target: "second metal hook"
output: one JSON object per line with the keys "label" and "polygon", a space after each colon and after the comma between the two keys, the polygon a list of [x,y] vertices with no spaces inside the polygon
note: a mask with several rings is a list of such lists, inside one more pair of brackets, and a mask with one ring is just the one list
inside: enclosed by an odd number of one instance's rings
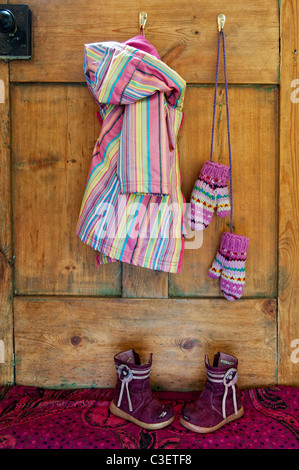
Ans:
{"label": "second metal hook", "polygon": [[226,19],[225,15],[223,14],[219,14],[218,17],[218,30],[221,31],[223,30]]}
{"label": "second metal hook", "polygon": [[144,30],[147,19],[147,13],[143,11],[139,13],[139,34],[141,34],[141,32],[144,36]]}

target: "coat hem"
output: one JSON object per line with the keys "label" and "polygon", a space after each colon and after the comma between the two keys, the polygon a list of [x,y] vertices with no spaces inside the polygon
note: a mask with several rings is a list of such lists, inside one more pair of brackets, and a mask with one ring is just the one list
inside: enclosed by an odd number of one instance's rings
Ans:
{"label": "coat hem", "polygon": [[[148,258],[140,256],[136,257],[135,252],[129,252],[126,250],[122,250],[120,251],[116,249],[112,250],[103,243],[99,248],[98,241],[92,237],[87,239],[81,238],[80,234],[77,233],[78,238],[86,244],[98,252],[114,260],[124,262],[133,265],[150,269],[157,271],[161,271],[166,272],[177,274],[181,271],[182,260],[182,256],[183,246],[178,258],[178,262],[176,263],[165,261],[160,263],[154,258]],[[184,244],[184,240],[182,238],[182,244]],[[153,268],[153,264],[158,266]]]}

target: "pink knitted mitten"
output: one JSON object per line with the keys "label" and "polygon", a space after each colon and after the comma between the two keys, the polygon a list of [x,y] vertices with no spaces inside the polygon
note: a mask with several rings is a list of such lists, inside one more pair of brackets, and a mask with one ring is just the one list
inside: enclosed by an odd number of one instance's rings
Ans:
{"label": "pink knitted mitten", "polygon": [[211,223],[215,210],[217,211],[217,215],[224,218],[230,214],[230,201],[227,183],[230,175],[230,168],[222,164],[211,161],[207,161],[203,166],[200,174],[195,184],[191,195],[190,204],[187,211],[187,220],[190,225],[192,230],[204,230]]}
{"label": "pink knitted mitten", "polygon": [[245,281],[245,264],[249,242],[248,238],[244,236],[239,236],[235,234],[227,232],[224,232],[222,236],[220,246],[209,272],[209,278],[220,278],[220,289],[225,298],[232,301],[241,298],[244,289]]}

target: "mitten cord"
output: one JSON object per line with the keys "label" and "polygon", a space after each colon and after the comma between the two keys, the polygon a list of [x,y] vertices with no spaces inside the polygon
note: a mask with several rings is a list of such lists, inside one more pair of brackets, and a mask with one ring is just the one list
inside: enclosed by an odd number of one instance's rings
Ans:
{"label": "mitten cord", "polygon": [[230,176],[230,199],[231,203],[230,224],[230,232],[233,233],[233,200],[232,177],[232,163],[231,150],[230,133],[229,118],[228,95],[228,87],[227,82],[226,63],[225,43],[224,30],[220,30],[218,36],[217,60],[216,67],[216,71],[215,88],[213,110],[213,114],[212,135],[211,144],[210,161],[212,161],[213,151],[214,132],[215,126],[216,103],[217,97],[217,89],[218,81],[219,63],[220,49],[221,33],[223,38],[223,60],[224,64],[225,86],[226,104],[227,122],[228,142],[229,154]]}

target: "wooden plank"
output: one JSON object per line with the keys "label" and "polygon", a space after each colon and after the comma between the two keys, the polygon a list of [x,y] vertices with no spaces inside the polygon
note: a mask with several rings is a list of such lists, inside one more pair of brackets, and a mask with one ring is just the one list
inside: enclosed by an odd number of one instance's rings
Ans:
{"label": "wooden plank", "polygon": [[30,294],[37,293],[41,294],[108,295],[121,295],[121,274],[120,263],[112,263],[96,269],[96,252],[79,240],[76,234],[76,227],[94,145],[99,133],[100,126],[95,116],[96,106],[86,86],[54,85],[28,85],[12,86],[13,134],[14,221],[16,265],[16,293]]}
{"label": "wooden plank", "polygon": [[224,299],[205,300],[193,299],[166,300],[162,299],[142,300],[133,299],[57,298],[40,298],[16,297],[15,302],[15,313],[16,384],[61,388],[84,387],[114,387],[116,380],[113,358],[116,353],[133,347],[140,355],[143,363],[148,360],[149,354],[153,353],[152,387],[156,389],[179,390],[197,390],[205,382],[204,354],[211,356],[219,350],[237,356],[239,360],[240,388],[276,384],[276,301],[272,299],[262,300],[251,299],[231,304]]}
{"label": "wooden plank", "polygon": [[10,263],[13,255],[12,232],[11,191],[10,131],[10,113],[9,90],[9,68],[8,64],[2,61],[0,64],[0,384],[2,385],[13,382],[14,378],[13,363],[13,269]]}
{"label": "wooden plank", "polygon": [[[90,0],[86,9],[81,0],[51,0],[51,2],[42,0],[31,0],[30,4],[33,14],[33,31],[34,39],[33,58],[29,61],[19,61],[11,63],[11,81],[61,82],[83,82],[83,43],[112,40],[124,41],[138,34],[138,16],[140,11],[147,10],[146,38],[154,44],[163,60],[183,76],[188,83],[213,83],[215,78],[215,69],[217,34],[217,17],[219,13],[225,13],[227,18],[225,29],[227,40],[227,57],[230,83],[277,83],[279,67],[279,21],[278,2],[274,0],[253,0],[246,4],[241,0],[162,0],[153,0],[149,2],[142,0],[114,0],[113,3],[102,0]],[[14,0],[10,2],[18,4],[19,0]]]}
{"label": "wooden plank", "polygon": [[[276,249],[277,237],[276,191],[277,181],[277,105],[278,95],[276,87],[245,86],[247,87],[231,86],[229,90],[230,124],[231,134],[233,176],[234,229],[235,233],[248,236],[250,241],[246,266],[246,283],[244,297],[261,296],[275,296],[277,287]],[[204,162],[209,160],[211,135],[214,87],[191,87],[187,87],[185,110],[185,119],[179,142],[183,180],[182,188],[188,203],[192,189]],[[218,249],[222,233],[230,229],[230,218],[221,219],[215,214],[212,223],[203,233],[203,243],[200,249],[192,249],[193,245],[189,243],[189,248],[184,253],[182,270],[179,275],[170,274],[169,289],[171,296],[220,296],[219,282],[208,278],[208,271]],[[213,159],[229,166],[226,121],[225,94],[222,86],[218,93]]]}
{"label": "wooden plank", "polygon": [[299,173],[299,143],[298,128],[299,124],[298,73],[299,27],[298,23],[299,11],[298,1],[292,0],[282,0],[281,5],[281,76],[280,99],[280,162],[279,185],[279,271],[278,322],[279,328],[278,345],[279,351],[278,374],[279,383],[298,385],[299,310],[299,301],[298,297],[299,283],[299,263],[298,259],[299,247],[298,233],[299,229],[298,207],[299,195],[298,181]]}
{"label": "wooden plank", "polygon": [[161,272],[130,265],[123,262],[122,269],[122,297],[149,298],[168,298],[168,273]]}
{"label": "wooden plank", "polygon": [[[13,126],[13,138],[15,221],[15,244],[17,257],[16,288],[19,294],[50,293],[70,293],[88,295],[121,295],[121,279],[119,262],[94,270],[94,251],[75,238],[75,227],[84,189],[94,143],[99,131],[99,126],[94,116],[95,106],[85,87],[56,85],[23,85],[13,87],[14,122],[23,124]],[[247,262],[247,279],[245,295],[250,296],[258,295],[271,296],[275,294],[276,284],[276,211],[276,112],[277,88],[231,87],[230,92],[231,124],[234,168],[234,219],[237,231],[250,237],[252,249]],[[183,180],[183,191],[188,202],[194,182],[202,164],[209,156],[213,87],[187,87],[185,112],[186,116],[179,142]],[[207,271],[219,242],[222,231],[228,227],[229,219],[221,220],[214,216],[213,225],[205,231],[203,248],[196,250],[185,250],[182,274],[170,276],[170,294],[174,296],[188,295],[219,296],[219,285],[208,278]],[[167,274],[124,265],[123,282],[123,297],[167,297]],[[223,89],[219,98],[222,115],[218,116],[215,138],[215,157],[223,150],[223,161],[227,161],[225,121],[223,117]],[[245,205],[242,194],[250,194],[254,186],[256,196],[247,198]],[[239,106],[250,111],[239,116]],[[58,230],[62,216],[65,224],[64,230]],[[257,160],[256,155],[263,155]]]}

